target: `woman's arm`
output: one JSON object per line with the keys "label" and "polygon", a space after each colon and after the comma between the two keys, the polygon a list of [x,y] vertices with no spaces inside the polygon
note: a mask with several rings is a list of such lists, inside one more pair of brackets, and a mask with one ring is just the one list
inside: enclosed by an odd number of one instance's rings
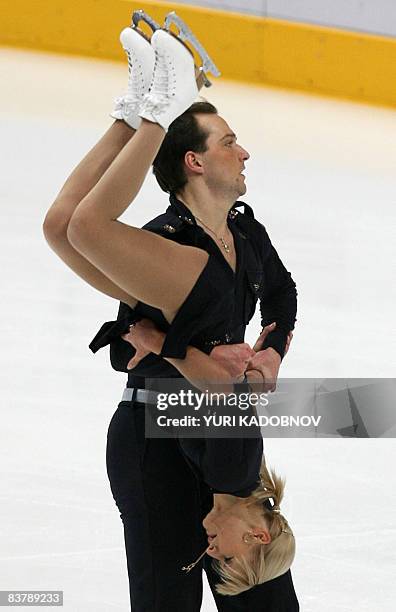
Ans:
{"label": "woman's arm", "polygon": [[[275,324],[264,327],[252,350],[247,343],[232,345],[222,345],[214,348],[209,356],[195,347],[188,346],[185,359],[164,358],[170,363],[188,380],[196,387],[202,390],[232,392],[233,388],[232,383],[241,382],[245,375],[247,382],[254,386],[254,392],[267,392],[271,390],[261,370],[255,368],[255,357],[260,354],[261,347],[269,333],[273,331]],[[151,320],[143,319],[130,326],[130,331],[122,335],[123,339],[131,344],[136,351],[134,356],[127,365],[127,369],[132,369],[149,353],[160,355],[165,337],[165,333],[159,330]],[[286,351],[287,352],[291,339],[289,336]],[[218,385],[224,382],[224,389]]]}
{"label": "woman's arm", "polygon": [[234,383],[242,381],[244,376],[243,370],[237,377],[215,360],[198,349],[192,346],[188,346],[185,359],[164,358],[171,364],[194,386],[203,391],[208,391],[230,393],[234,391]]}
{"label": "woman's arm", "polygon": [[[248,362],[254,352],[247,343],[242,344],[223,346],[221,357],[218,361],[213,355],[217,347],[212,352],[210,356],[194,347],[188,346],[185,359],[164,358],[170,363],[188,380],[196,387],[202,390],[233,391],[233,383],[242,380]],[[144,319],[131,326],[129,333],[122,335],[123,339],[128,342],[136,349],[136,353],[127,365],[128,369],[134,368],[144,356],[150,353],[160,354],[166,335],[156,327],[153,322],[148,319]],[[224,384],[225,388],[220,388],[220,384]]]}

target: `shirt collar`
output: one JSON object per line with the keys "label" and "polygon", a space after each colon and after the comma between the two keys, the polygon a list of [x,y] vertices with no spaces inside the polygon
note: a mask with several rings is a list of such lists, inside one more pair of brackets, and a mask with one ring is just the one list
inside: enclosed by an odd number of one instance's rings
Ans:
{"label": "shirt collar", "polygon": [[170,205],[168,209],[175,213],[181,220],[191,225],[197,225],[196,221],[194,216],[188,207],[182,202],[178,199],[174,193],[171,193],[169,197]]}
{"label": "shirt collar", "polygon": [[[170,205],[168,209],[176,214],[181,220],[190,225],[197,225],[195,218],[193,214],[189,208],[182,202],[178,199],[174,193],[170,193],[169,199]],[[228,214],[228,220],[234,221],[238,214],[237,208],[241,206],[245,206],[244,202],[236,201],[231,208]]]}

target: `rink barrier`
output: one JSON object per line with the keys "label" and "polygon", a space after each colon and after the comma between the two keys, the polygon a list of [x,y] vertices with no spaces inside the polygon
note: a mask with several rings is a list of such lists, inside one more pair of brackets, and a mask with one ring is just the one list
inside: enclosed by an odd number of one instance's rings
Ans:
{"label": "rink barrier", "polygon": [[167,12],[174,10],[186,21],[214,59],[224,78],[256,84],[278,86],[388,106],[396,106],[396,38],[313,25],[168,2],[117,0],[21,0],[0,0],[2,23],[0,31],[0,44],[75,55],[82,55],[105,59],[126,61],[118,39],[119,33],[129,23],[132,11],[141,8],[151,14],[156,21],[162,22]]}

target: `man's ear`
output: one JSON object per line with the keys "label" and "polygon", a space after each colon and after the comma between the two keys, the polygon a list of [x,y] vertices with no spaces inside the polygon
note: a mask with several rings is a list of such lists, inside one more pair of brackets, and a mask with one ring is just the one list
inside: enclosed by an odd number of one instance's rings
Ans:
{"label": "man's ear", "polygon": [[191,151],[187,151],[189,152],[186,152],[184,160],[186,165],[188,169],[189,170],[194,173],[202,173],[202,169],[203,170],[201,161],[197,155],[193,152]]}

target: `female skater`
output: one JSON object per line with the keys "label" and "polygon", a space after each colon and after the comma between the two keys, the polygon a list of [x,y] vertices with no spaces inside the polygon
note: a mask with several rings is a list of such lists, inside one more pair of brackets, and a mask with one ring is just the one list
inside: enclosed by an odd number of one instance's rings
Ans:
{"label": "female skater", "polygon": [[[146,231],[123,224],[118,219],[138,193],[148,170],[160,147],[169,124],[192,103],[198,92],[192,58],[176,38],[163,30],[153,33],[152,44],[156,51],[156,61],[150,93],[146,95],[139,109],[141,124],[132,139],[128,128],[118,121],[72,174],[46,220],[44,230],[50,245],[53,240],[53,228],[68,209],[71,213],[67,223],[67,244],[57,242],[56,250],[79,275],[101,291],[133,307],[138,300],[160,309],[169,325],[160,355],[170,358],[180,357],[174,341],[185,350],[190,340],[225,335],[232,310],[232,267],[226,272],[217,260],[198,248],[179,245]],[[226,495],[236,488],[221,491],[226,497],[220,497],[217,511],[231,516],[231,538],[240,540],[242,526],[249,529],[243,535],[242,546],[234,547],[237,566],[223,567],[226,588],[229,594],[235,594],[286,571],[292,560],[292,547],[279,546],[279,542],[287,536],[291,544],[293,538],[283,519],[273,518],[279,514],[280,488],[264,474],[262,482],[247,505]],[[181,373],[191,380],[232,380],[227,370],[204,353],[194,352],[193,359],[177,360]],[[216,529],[216,504],[213,514],[206,524],[211,541],[208,551],[223,561],[229,545],[226,536]],[[245,153],[241,148],[240,159],[227,196],[232,201],[240,194],[243,177],[240,173]],[[271,552],[274,547],[282,562],[272,565],[265,560],[264,550]],[[268,507],[261,501],[272,497],[275,504]],[[207,455],[205,450],[200,456],[203,461]],[[253,555],[244,556],[248,549]],[[271,513],[269,520],[265,508]],[[144,547],[144,536],[140,545]]]}
{"label": "female skater", "polygon": [[[181,448],[200,478],[209,486],[214,494],[214,506],[202,522],[208,537],[209,546],[204,552],[217,561],[212,565],[224,580],[217,587],[217,592],[223,595],[236,595],[283,574],[289,569],[295,555],[295,540],[292,532],[280,509],[284,491],[284,482],[273,472],[269,472],[262,457],[262,447],[258,440],[246,439],[207,439],[203,440],[189,439],[179,439]],[[132,325],[130,331],[122,336],[137,350],[133,361],[135,365],[149,352],[159,354],[166,336],[150,321],[144,319]],[[283,594],[285,601],[281,601],[277,592],[277,610],[296,610],[296,599],[290,599],[290,592],[285,588]],[[262,333],[258,342],[263,342],[273,326],[268,326]],[[179,370],[181,361],[167,358]],[[190,571],[200,558],[185,569]]]}

